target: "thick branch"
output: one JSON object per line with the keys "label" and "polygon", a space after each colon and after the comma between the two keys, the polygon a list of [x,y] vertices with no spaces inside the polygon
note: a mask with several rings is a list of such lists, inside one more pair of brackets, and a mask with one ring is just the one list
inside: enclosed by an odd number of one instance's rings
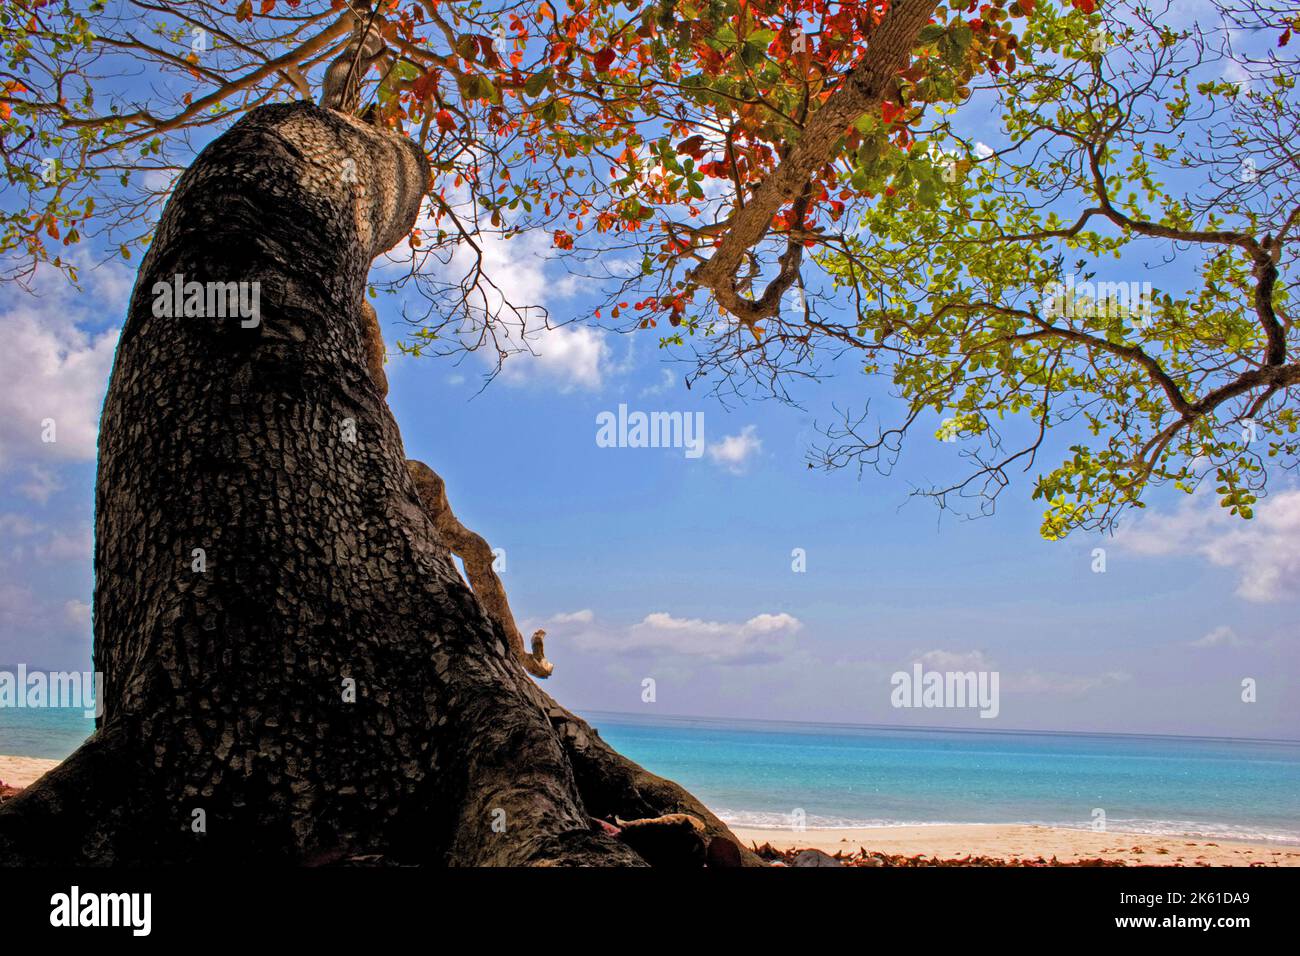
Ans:
{"label": "thick branch", "polygon": [[797,142],[772,173],[754,192],[748,203],[731,217],[728,229],[710,259],[691,273],[692,280],[713,292],[719,304],[747,325],[777,312],[780,295],[764,296],[759,304],[743,297],[737,287],[737,274],[745,254],[769,232],[773,218],[783,206],[802,194],[814,173],[831,159],[832,151],[858,117],[879,110],[899,71],[905,67],[919,32],[932,15],[937,4],[929,0],[896,0],[878,28],[872,33],[866,55],[807,123]]}

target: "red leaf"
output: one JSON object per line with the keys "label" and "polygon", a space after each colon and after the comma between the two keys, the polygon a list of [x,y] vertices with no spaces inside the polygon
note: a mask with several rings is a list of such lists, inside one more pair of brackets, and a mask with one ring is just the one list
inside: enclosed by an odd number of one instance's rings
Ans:
{"label": "red leaf", "polygon": [[607,72],[615,58],[615,52],[611,47],[607,47],[596,54],[593,62],[597,73]]}
{"label": "red leaf", "polygon": [[679,143],[676,148],[678,153],[688,155],[698,160],[704,156],[703,139],[702,135],[695,135]]}
{"label": "red leaf", "polygon": [[454,119],[448,110],[442,109],[436,115],[436,121],[439,129],[446,132],[450,132],[455,130],[456,126]]}

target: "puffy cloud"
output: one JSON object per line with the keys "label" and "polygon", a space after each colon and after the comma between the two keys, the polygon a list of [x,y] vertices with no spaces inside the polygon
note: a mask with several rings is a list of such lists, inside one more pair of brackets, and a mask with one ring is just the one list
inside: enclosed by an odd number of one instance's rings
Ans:
{"label": "puffy cloud", "polygon": [[718,442],[709,444],[705,451],[711,459],[734,474],[742,474],[747,468],[751,458],[762,449],[762,441],[756,436],[756,425],[747,425],[738,434],[726,436]]}
{"label": "puffy cloud", "polygon": [[[47,462],[89,461],[95,458],[99,416],[117,341],[117,330],[91,335],[71,323],[59,321],[28,306],[21,305],[0,314],[0,334],[6,345],[0,352],[0,378],[6,385],[0,392],[0,467],[9,467],[22,460]],[[48,469],[32,468],[30,480],[20,488],[32,500],[44,501],[57,486],[57,480]]]}
{"label": "puffy cloud", "polygon": [[118,338],[117,326],[95,333],[88,328],[103,324],[104,314],[123,315],[131,279],[121,266],[92,267],[81,262],[83,287],[80,292],[51,270],[38,271],[30,293],[13,288],[0,309],[0,335],[5,343],[0,352],[0,435],[0,470],[26,463],[29,477],[18,489],[32,500],[43,502],[59,487],[52,465],[95,459],[99,416]]}
{"label": "puffy cloud", "polygon": [[1194,494],[1170,514],[1149,514],[1131,528],[1117,535],[1116,544],[1134,553],[1147,556],[1198,555],[1218,567],[1230,568],[1238,575],[1237,595],[1251,602],[1270,602],[1300,596],[1300,490],[1287,490],[1272,495],[1255,505],[1255,517],[1247,522],[1221,508],[1212,494]]}
{"label": "puffy cloud", "polygon": [[[559,387],[561,391],[600,388],[612,354],[603,331],[578,324],[527,327],[507,311],[502,317],[505,335],[513,346],[525,349],[506,358],[500,378],[510,384],[545,383]],[[547,274],[546,264],[550,246],[550,238],[538,230],[508,240],[492,237],[480,237],[485,272],[496,283],[503,299],[517,306],[542,306],[554,312],[555,300],[572,296],[574,284],[568,280],[554,281]],[[494,362],[496,356],[484,356]]]}
{"label": "puffy cloud", "polygon": [[[478,266],[484,276],[474,300],[477,321],[492,314],[497,339],[508,355],[500,371],[500,380],[512,385],[545,384],[565,391],[598,389],[612,370],[606,331],[556,319],[559,305],[577,292],[577,278],[567,274],[556,277],[549,265],[553,256],[552,238],[545,230],[533,229],[507,239],[492,233],[476,233],[473,237],[478,253],[464,243],[456,249],[448,266],[431,263],[462,277]],[[400,246],[378,262],[379,271],[393,274],[410,270],[409,252]],[[428,235],[440,227],[433,221],[431,207],[426,207],[416,226]],[[498,354],[489,346],[478,349],[477,354],[495,371]],[[463,331],[467,346],[478,338],[471,329]],[[452,206],[464,199],[463,195],[451,198]],[[543,308],[551,317],[543,323]],[[527,316],[516,314],[507,303]]]}
{"label": "puffy cloud", "polygon": [[583,326],[567,325],[527,332],[525,338],[529,351],[512,354],[505,362],[501,375],[503,381],[513,384],[544,382],[558,386],[562,392],[577,389],[594,390],[600,387],[604,379],[610,351],[603,331]]}

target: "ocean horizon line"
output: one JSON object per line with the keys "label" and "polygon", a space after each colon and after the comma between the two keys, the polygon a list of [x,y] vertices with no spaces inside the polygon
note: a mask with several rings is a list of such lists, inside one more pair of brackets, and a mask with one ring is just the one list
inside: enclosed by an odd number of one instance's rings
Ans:
{"label": "ocean horizon line", "polygon": [[[668,714],[581,708],[574,712],[594,717],[627,718],[638,720],[708,723],[723,725],[753,725],[898,732],[942,733],[979,735],[1085,737],[1090,738],[1113,738],[1279,744],[1300,746],[1300,738],[1280,737],[1238,737],[1221,735],[1143,732],[1139,731],[1103,731],[1019,728],[967,727],[940,725],[860,723],[848,721],[703,715],[675,713]],[[52,712],[82,710],[78,707],[16,707],[0,706],[0,711]]]}
{"label": "ocean horizon line", "polygon": [[614,711],[598,709],[581,709],[579,713],[592,716],[619,717],[653,720],[709,722],[720,724],[754,724],[881,731],[910,731],[983,735],[1032,736],[1057,736],[1208,741],[1300,745],[1300,738],[1268,737],[1238,737],[1219,735],[1135,732],[1051,730],[1018,728],[961,727],[940,725],[911,725],[858,723],[843,721],[826,721],[777,718],[725,717],[685,714],[649,714],[633,711]]}

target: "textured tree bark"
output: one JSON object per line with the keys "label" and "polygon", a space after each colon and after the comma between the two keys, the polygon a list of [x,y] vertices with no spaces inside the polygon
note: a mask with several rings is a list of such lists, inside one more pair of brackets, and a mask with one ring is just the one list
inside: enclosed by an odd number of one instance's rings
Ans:
{"label": "textured tree bark", "polygon": [[[12,864],[86,864],[237,861],[335,862],[357,857],[456,865],[641,865],[643,858],[591,821],[591,813],[647,816],[693,807],[713,836],[731,836],[690,794],[622,759],[533,684],[457,573],[411,482],[399,431],[369,370],[359,313],[371,260],[408,234],[426,190],[429,168],[415,145],[331,110],[298,102],[253,110],[204,150],[177,185],[138,277],[118,351],[101,423],[96,509],[95,663],[105,676],[104,713],[92,738],[62,765],[0,809],[0,861]],[[156,315],[155,282],[258,283],[260,318]]]}

